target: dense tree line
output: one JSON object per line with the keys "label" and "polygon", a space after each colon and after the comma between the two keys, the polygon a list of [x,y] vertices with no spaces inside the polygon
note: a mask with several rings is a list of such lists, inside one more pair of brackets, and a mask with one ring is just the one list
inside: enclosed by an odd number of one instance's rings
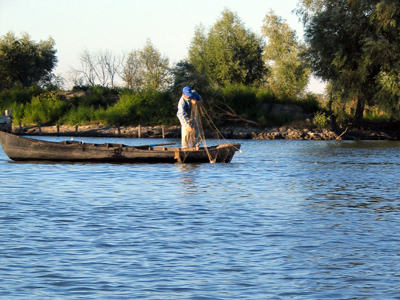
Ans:
{"label": "dense tree line", "polygon": [[[177,99],[183,86],[190,85],[206,94],[210,102],[223,99],[227,109],[234,109],[241,118],[248,117],[263,120],[262,101],[290,102],[304,96],[311,72],[329,83],[332,98],[344,108],[348,102],[354,103],[354,118],[361,121],[365,106],[377,106],[390,112],[392,119],[400,116],[400,78],[399,41],[400,3],[390,0],[299,0],[298,14],[302,17],[305,28],[305,45],[301,42],[286,22],[272,11],[268,12],[264,18],[260,36],[248,29],[235,12],[225,9],[213,25],[207,29],[201,24],[197,26],[188,51],[187,58],[170,67],[168,58],[162,56],[159,50],[148,40],[142,48],[133,50],[126,55],[117,55],[110,51],[82,52],[79,58],[80,67],[70,70],[75,87],[93,90],[96,95],[96,87],[116,89],[117,93],[121,88],[117,83],[119,79],[129,91],[126,95],[134,93],[148,93],[142,99],[150,99],[151,91],[169,94],[171,99]],[[11,32],[0,38],[0,92],[19,86],[25,89],[32,86],[55,87],[59,78],[52,73],[57,61],[54,39],[35,43],[26,33],[19,38]],[[112,103],[97,96],[79,104],[105,108]],[[145,100],[137,100],[131,108],[140,115],[137,105]],[[247,96],[229,98],[233,91]],[[268,96],[252,97],[257,93]],[[221,104],[214,102],[214,108]]]}

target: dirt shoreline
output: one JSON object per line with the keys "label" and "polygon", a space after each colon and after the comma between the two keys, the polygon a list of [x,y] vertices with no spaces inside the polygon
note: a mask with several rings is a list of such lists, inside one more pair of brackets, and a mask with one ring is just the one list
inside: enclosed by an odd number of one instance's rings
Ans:
{"label": "dirt shoreline", "polygon": [[[257,139],[270,140],[275,139],[298,140],[400,140],[400,130],[396,128],[395,130],[382,130],[378,129],[370,130],[358,129],[356,130],[347,128],[339,129],[335,131],[326,129],[311,129],[307,128],[301,129],[285,126],[260,129],[256,128],[230,126],[219,129],[225,139]],[[59,126],[13,126],[12,132],[17,135],[48,136],[65,136],[88,137],[113,137],[136,138],[180,138],[181,132],[180,126],[119,126],[93,125],[71,126],[63,125],[58,127]],[[220,138],[221,136],[216,132],[211,132],[205,131],[206,138]]]}

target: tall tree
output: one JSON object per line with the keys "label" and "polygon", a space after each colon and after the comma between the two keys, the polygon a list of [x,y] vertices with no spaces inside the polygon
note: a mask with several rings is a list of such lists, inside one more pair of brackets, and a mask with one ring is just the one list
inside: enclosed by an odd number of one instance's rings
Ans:
{"label": "tall tree", "polygon": [[166,88],[169,83],[169,62],[168,58],[162,57],[160,52],[155,48],[149,40],[148,40],[143,48],[139,50],[134,50],[129,54],[122,73],[123,74],[122,78],[128,87],[137,90],[151,89],[152,90],[162,90]]}
{"label": "tall tree", "polygon": [[380,65],[380,71],[377,77],[377,91],[375,99],[381,107],[391,112],[391,118],[400,118],[400,1],[386,1],[379,1],[375,7],[372,17],[372,21],[375,25],[377,34],[365,41],[367,50],[374,59],[369,62]]}
{"label": "tall tree", "polygon": [[296,36],[296,32],[291,29],[285,20],[275,14],[271,10],[265,17],[262,32],[265,37],[267,37],[268,41],[264,49],[264,58],[268,66],[269,72],[268,82],[274,93],[278,96],[284,98],[292,98],[303,92],[307,85],[310,74],[310,70],[308,66],[301,57],[301,53],[305,48],[298,40]]}
{"label": "tall tree", "polygon": [[6,89],[18,83],[22,84],[23,87],[28,87],[43,81],[47,78],[51,77],[50,75],[58,60],[56,56],[55,43],[51,36],[47,41],[34,42],[27,33],[23,34],[20,38],[16,37],[13,32],[9,32],[0,39],[0,90]]}
{"label": "tall tree", "polygon": [[[399,73],[399,52],[400,38],[399,29],[400,15],[399,2],[392,0],[301,0],[299,12],[305,25],[305,38],[308,45],[308,58],[312,66],[313,71],[324,80],[332,81],[333,85],[343,89],[348,98],[356,102],[355,120],[361,121],[365,104],[372,104],[377,103],[391,107],[400,106],[396,97],[400,84],[396,86],[389,82],[400,82],[397,78]],[[392,101],[387,101],[387,95],[391,95]]]}
{"label": "tall tree", "polygon": [[195,66],[197,72],[206,75],[211,82],[219,84],[232,83],[252,84],[262,79],[265,73],[265,66],[262,58],[263,44],[262,39],[246,28],[240,19],[237,14],[225,9],[222,13],[220,18],[211,28],[206,34],[204,27],[200,25],[196,29],[194,38],[191,43],[189,50],[189,63]]}
{"label": "tall tree", "polygon": [[132,89],[136,89],[142,86],[143,85],[142,80],[141,69],[140,58],[140,54],[138,50],[134,50],[129,53],[124,65],[121,76],[122,79],[125,83],[127,88]]}

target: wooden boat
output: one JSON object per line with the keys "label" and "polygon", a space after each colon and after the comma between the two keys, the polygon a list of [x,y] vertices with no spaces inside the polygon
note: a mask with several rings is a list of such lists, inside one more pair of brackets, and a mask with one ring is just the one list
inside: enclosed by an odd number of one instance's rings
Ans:
{"label": "wooden boat", "polygon": [[101,144],[94,144],[75,141],[52,142],[44,141],[21,137],[8,133],[0,132],[0,142],[6,155],[11,159],[15,161],[38,161],[61,162],[80,162],[103,163],[208,163],[212,162],[221,163],[229,163],[232,159],[236,151],[240,149],[240,144],[233,143],[209,147],[202,147],[198,150],[191,148],[184,149],[175,147],[163,147],[175,143],[153,145],[135,146],[129,146],[122,144],[113,144],[109,143]]}

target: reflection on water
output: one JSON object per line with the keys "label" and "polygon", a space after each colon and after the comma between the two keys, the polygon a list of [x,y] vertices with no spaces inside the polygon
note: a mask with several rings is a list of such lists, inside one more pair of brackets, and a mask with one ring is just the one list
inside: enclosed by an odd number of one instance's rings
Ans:
{"label": "reflection on water", "polygon": [[198,164],[179,164],[180,174],[179,178],[182,190],[183,191],[185,195],[192,196],[190,195],[195,195],[196,191],[196,184],[195,186],[196,178],[196,172],[200,170]]}
{"label": "reflection on water", "polygon": [[[0,150],[0,271],[0,299],[134,299],[397,299],[400,282],[398,246],[400,242],[400,142],[241,141],[243,153],[235,155],[231,164],[154,164],[128,165],[106,164],[51,164],[11,163]],[[133,145],[160,142],[149,140],[126,139],[118,142]],[[115,139],[85,139],[85,142],[115,142]]]}

